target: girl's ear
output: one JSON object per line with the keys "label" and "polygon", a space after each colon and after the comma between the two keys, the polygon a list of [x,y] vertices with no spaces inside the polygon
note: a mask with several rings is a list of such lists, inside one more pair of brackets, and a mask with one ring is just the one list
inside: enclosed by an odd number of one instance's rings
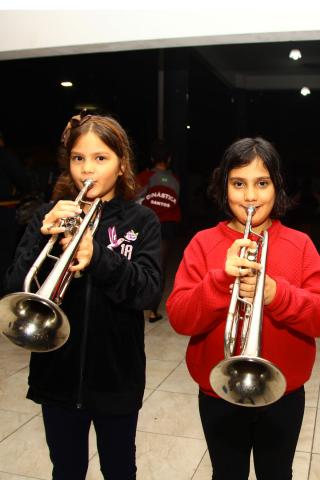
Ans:
{"label": "girl's ear", "polygon": [[119,176],[122,176],[124,174],[125,170],[125,165],[120,159],[120,163]]}

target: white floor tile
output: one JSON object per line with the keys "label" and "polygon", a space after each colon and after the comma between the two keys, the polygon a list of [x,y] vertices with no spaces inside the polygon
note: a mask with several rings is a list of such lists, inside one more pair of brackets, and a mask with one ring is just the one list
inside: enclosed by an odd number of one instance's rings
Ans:
{"label": "white floor tile", "polygon": [[146,384],[147,388],[153,389],[159,387],[176,368],[180,364],[176,361],[172,361],[151,359],[147,359],[146,370]]}
{"label": "white floor tile", "polygon": [[308,480],[320,480],[320,455],[318,454],[312,454],[310,471],[309,478]]}
{"label": "white floor tile", "polygon": [[315,453],[320,454],[320,408],[318,408],[316,412],[317,413],[314,428],[314,433],[313,444],[312,453]]}
{"label": "white floor tile", "polygon": [[185,358],[186,347],[189,340],[188,337],[180,336],[174,333],[170,326],[169,326],[167,322],[160,325],[156,325],[151,331],[146,334],[145,341],[145,345],[147,358],[170,361],[181,361]]}
{"label": "white floor tile", "polygon": [[6,472],[0,472],[0,480],[39,480],[39,478],[31,477],[29,476],[27,477],[19,475],[4,473]]}
{"label": "white floor tile", "polygon": [[312,445],[316,415],[317,409],[312,407],[306,407],[305,409],[303,421],[297,447],[297,451],[304,452],[308,452],[310,453],[312,449]]}
{"label": "white floor tile", "polygon": [[167,479],[178,480],[188,480],[192,478],[203,456],[206,449],[206,445],[204,440],[186,438],[142,432],[138,432],[137,439],[137,465],[138,471],[137,480],[163,480]]}
{"label": "white floor tile", "polygon": [[42,420],[40,416],[36,416],[31,421],[24,425],[13,434],[0,443],[0,470],[8,473],[28,476],[32,476],[46,480],[51,480],[51,463],[49,459],[47,445],[46,445]]}
{"label": "white floor tile", "polygon": [[164,381],[159,387],[159,390],[178,393],[183,393],[198,394],[199,389],[198,385],[192,379],[188,371],[185,361],[182,361],[178,366]]}
{"label": "white floor tile", "polygon": [[28,368],[25,368],[20,371],[10,376],[5,379],[0,380],[0,409],[13,411],[18,412],[33,413],[35,414],[40,412],[40,406],[29,400],[25,398],[26,396],[28,386],[27,385]]}
{"label": "white floor tile", "polygon": [[211,480],[212,476],[212,467],[210,458],[208,453],[207,450],[201,461],[192,480]]}
{"label": "white floor tile", "polygon": [[146,400],[139,416],[138,427],[139,431],[175,436],[180,436],[203,439],[203,433],[198,410],[198,400],[196,395],[182,394],[168,392],[156,391]]}
{"label": "white floor tile", "polygon": [[[34,416],[33,414],[21,413],[13,412],[4,410],[0,410],[0,442],[1,442],[11,435],[30,420]],[[0,451],[1,449],[2,443],[0,443]]]}

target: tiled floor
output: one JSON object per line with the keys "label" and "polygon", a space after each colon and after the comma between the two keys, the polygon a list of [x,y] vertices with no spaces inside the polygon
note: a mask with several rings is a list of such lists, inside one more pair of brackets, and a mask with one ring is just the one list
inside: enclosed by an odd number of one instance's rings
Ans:
{"label": "tiled floor", "polygon": [[[199,418],[197,403],[197,387],[190,378],[185,367],[184,357],[188,339],[173,332],[166,318],[154,324],[146,323],[147,383],[144,403],[139,419],[137,438],[137,448],[138,480],[211,480],[211,468]],[[8,343],[0,337],[0,480],[49,480],[51,476],[51,467],[46,446],[39,407],[25,399],[28,366],[28,353]],[[320,356],[315,365],[312,377],[306,386],[307,398],[305,415],[294,464],[294,480],[320,480],[320,407],[318,401],[319,396]],[[91,431],[90,464],[87,480],[102,480],[96,451],[94,431]],[[256,479],[252,471],[250,480]],[[169,281],[168,291],[171,285]]]}

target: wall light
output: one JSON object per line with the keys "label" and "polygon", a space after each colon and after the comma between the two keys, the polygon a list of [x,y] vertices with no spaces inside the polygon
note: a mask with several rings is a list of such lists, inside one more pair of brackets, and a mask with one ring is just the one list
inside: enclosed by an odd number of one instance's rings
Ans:
{"label": "wall light", "polygon": [[292,49],[289,54],[289,58],[291,58],[293,60],[297,60],[301,58],[302,58],[302,57],[301,53],[299,49]]}
{"label": "wall light", "polygon": [[66,87],[72,87],[73,85],[73,83],[69,81],[62,81],[61,84],[61,86]]}
{"label": "wall light", "polygon": [[300,91],[301,95],[306,96],[310,94],[311,92],[309,88],[307,87],[302,87]]}

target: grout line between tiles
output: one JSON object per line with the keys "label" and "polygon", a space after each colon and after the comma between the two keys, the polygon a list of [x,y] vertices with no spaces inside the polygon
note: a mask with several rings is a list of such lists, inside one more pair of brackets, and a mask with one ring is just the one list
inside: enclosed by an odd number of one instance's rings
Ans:
{"label": "grout line between tiles", "polygon": [[203,461],[206,454],[208,450],[206,449],[196,468],[190,480],[192,480],[195,476],[202,462]]}
{"label": "grout line between tiles", "polygon": [[310,475],[311,471],[312,458],[313,452],[314,443],[316,426],[317,425],[317,421],[319,409],[319,405],[320,389],[318,388],[317,404],[315,417],[314,422],[312,440],[311,444],[310,461],[309,459],[308,474],[307,479],[309,480]]}
{"label": "grout line between tiles", "polygon": [[8,472],[1,470],[0,473],[5,473],[6,475],[10,475],[10,476],[14,475],[16,477],[20,477],[24,479],[29,478],[27,479],[34,480],[47,480],[46,478],[40,477],[30,476],[25,474],[21,475],[16,473]]}
{"label": "grout line between tiles", "polygon": [[0,440],[0,444],[7,439],[12,435],[16,433],[18,430],[26,425],[39,415],[40,414],[36,414],[31,417],[25,422],[23,423],[9,434],[4,437]]}
{"label": "grout line between tiles", "polygon": [[[174,373],[179,366],[180,366],[183,361],[183,359],[181,362],[176,365],[177,366],[172,369],[170,373],[168,373],[166,377],[161,381],[160,382],[155,388],[154,386],[154,390],[158,390],[159,388],[168,377],[173,374],[173,371]],[[165,390],[160,390],[163,391]]]}
{"label": "grout line between tiles", "polygon": [[181,435],[174,435],[166,433],[162,433],[145,430],[143,430],[140,428],[138,428],[136,432],[143,433],[154,435],[158,435],[164,437],[179,438],[191,440],[197,440],[205,443],[205,441],[204,437],[202,438],[197,437],[193,436]]}

